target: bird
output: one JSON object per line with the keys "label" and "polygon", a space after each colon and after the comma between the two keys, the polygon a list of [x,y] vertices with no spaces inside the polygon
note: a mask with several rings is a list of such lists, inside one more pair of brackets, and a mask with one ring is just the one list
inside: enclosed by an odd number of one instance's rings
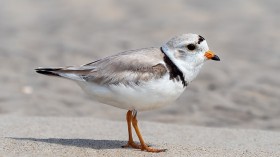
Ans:
{"label": "bird", "polygon": [[[160,47],[152,47],[126,51],[110,56],[79,66],[72,66],[53,68],[44,68],[40,67],[35,70],[37,73],[69,79],[75,82],[91,97],[96,101],[122,109],[127,110],[126,117],[128,132],[128,143],[121,147],[125,148],[129,147],[149,152],[163,152],[167,149],[161,149],[153,148],[146,144],[138,126],[137,113],[139,112],[157,109],[172,103],[183,93],[186,88],[197,76],[202,67],[207,60],[211,60],[220,61],[220,59],[214,52],[210,50],[204,37],[197,34],[189,33],[176,36],[169,40]],[[132,135],[132,127],[133,127],[140,142],[140,145],[134,141]]]}

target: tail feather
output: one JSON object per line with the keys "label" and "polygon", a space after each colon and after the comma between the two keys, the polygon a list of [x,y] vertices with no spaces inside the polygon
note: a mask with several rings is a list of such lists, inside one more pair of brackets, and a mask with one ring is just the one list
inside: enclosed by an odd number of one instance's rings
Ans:
{"label": "tail feather", "polygon": [[82,76],[87,74],[90,70],[89,69],[83,70],[85,69],[81,69],[81,70],[75,67],[66,67],[62,68],[39,68],[35,69],[36,72],[42,74],[50,76],[53,76],[60,77],[72,80],[83,81],[84,81]]}
{"label": "tail feather", "polygon": [[60,76],[58,72],[57,74],[58,71],[62,69],[63,68],[38,68],[34,70],[37,71],[35,72],[42,74],[52,76]]}

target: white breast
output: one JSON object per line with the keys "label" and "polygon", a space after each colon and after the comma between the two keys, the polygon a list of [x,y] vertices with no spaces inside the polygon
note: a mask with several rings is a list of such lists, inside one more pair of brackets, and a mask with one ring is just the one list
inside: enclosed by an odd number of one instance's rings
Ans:
{"label": "white breast", "polygon": [[174,81],[170,80],[168,75],[165,75],[163,78],[142,83],[140,85],[128,86],[122,84],[116,85],[102,86],[94,83],[84,82],[77,82],[81,87],[97,101],[106,104],[120,108],[128,110],[132,110],[134,109],[138,111],[150,110],[158,108],[169,104],[177,99],[181,95],[185,88],[183,87],[182,82],[178,81]]}

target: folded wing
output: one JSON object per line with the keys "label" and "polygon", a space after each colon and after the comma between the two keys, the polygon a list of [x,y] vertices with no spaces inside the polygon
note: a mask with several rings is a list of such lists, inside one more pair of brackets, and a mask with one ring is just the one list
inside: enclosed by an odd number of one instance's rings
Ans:
{"label": "folded wing", "polygon": [[129,85],[138,84],[148,81],[152,79],[158,79],[164,76],[167,72],[166,66],[163,61],[163,55],[159,49],[155,48],[146,48],[148,49],[143,49],[124,52],[119,54],[102,59],[77,67],[48,68],[40,68],[36,69],[36,72],[43,74],[62,77],[74,80],[80,81],[84,81],[96,83],[102,85],[115,85],[120,84]]}

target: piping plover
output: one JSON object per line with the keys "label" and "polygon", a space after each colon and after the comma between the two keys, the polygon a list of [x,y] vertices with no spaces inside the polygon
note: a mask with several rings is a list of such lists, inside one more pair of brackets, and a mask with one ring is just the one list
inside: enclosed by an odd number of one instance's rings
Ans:
{"label": "piping plover", "polygon": [[[129,147],[136,148],[150,152],[161,152],[165,149],[157,149],[147,146],[144,141],[137,124],[137,111],[142,111],[155,109],[169,104],[177,99],[183,92],[191,81],[197,76],[205,61],[210,59],[220,61],[219,57],[209,50],[206,40],[202,36],[195,34],[184,34],[173,38],[159,48],[146,48],[119,53],[81,66],[72,66],[56,68],[39,68],[35,71],[42,74],[61,77],[72,80],[79,84],[83,90],[96,100],[102,103],[128,110],[126,117],[127,121],[129,138],[127,143],[124,147]],[[133,141],[131,127],[131,123],[140,141],[140,146]]]}

